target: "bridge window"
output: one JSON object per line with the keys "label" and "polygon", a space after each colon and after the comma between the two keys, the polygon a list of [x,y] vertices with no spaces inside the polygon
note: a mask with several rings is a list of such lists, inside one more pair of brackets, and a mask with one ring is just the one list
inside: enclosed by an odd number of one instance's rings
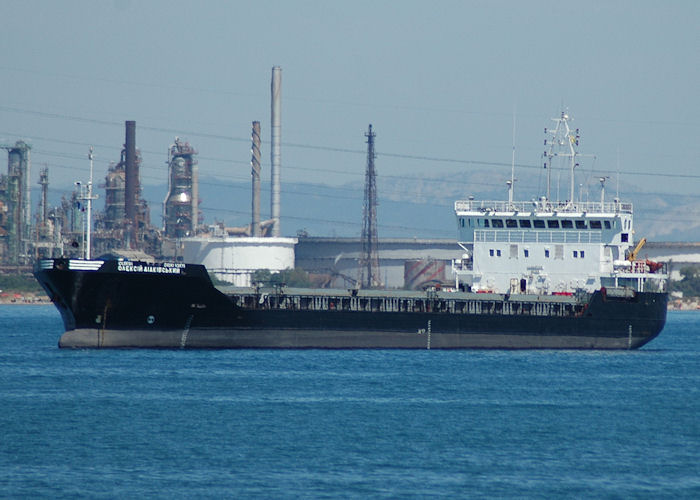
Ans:
{"label": "bridge window", "polygon": [[586,229],[587,227],[586,221],[584,220],[576,220],[575,223],[577,229]]}
{"label": "bridge window", "polygon": [[604,225],[605,229],[611,229],[611,225],[610,221],[606,220],[605,222],[604,220]]}
{"label": "bridge window", "polygon": [[504,220],[498,219],[493,219],[492,222],[492,227],[497,228],[501,228],[504,226],[503,221]]}
{"label": "bridge window", "polygon": [[602,227],[601,221],[597,220],[592,220],[589,222],[591,230],[592,229],[601,229]]}
{"label": "bridge window", "polygon": [[506,219],[506,227],[511,228],[516,228],[517,226],[517,221],[514,219]]}
{"label": "bridge window", "polygon": [[488,228],[490,226],[489,221],[488,219],[484,219],[483,221],[484,225],[484,227]]}
{"label": "bridge window", "polygon": [[573,222],[570,220],[566,220],[566,219],[561,221],[561,227],[566,229],[569,228],[573,228]]}
{"label": "bridge window", "polygon": [[559,221],[557,220],[548,220],[547,223],[547,227],[550,228],[559,228]]}
{"label": "bridge window", "polygon": [[520,227],[523,228],[530,228],[531,226],[531,221],[527,219],[522,219],[524,220],[520,220]]}
{"label": "bridge window", "polygon": [[543,220],[537,219],[533,221],[533,224],[534,228],[545,228],[545,221]]}

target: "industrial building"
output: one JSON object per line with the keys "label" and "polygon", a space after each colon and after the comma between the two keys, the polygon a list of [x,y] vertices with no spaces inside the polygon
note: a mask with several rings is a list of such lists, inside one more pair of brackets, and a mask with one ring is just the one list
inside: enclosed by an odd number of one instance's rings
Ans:
{"label": "industrial building", "polygon": [[150,255],[161,256],[162,238],[160,232],[151,226],[149,205],[141,196],[140,169],[142,159],[139,151],[136,147],[136,125],[134,121],[125,121],[125,142],[118,162],[109,166],[104,185],[105,193],[104,212],[96,214],[92,242],[93,254],[98,255],[119,250],[140,250]]}
{"label": "industrial building", "polygon": [[31,161],[30,156],[31,146],[20,140],[13,144],[4,144],[0,146],[8,152],[8,165],[7,174],[0,176],[0,260],[7,265],[18,265],[27,264],[31,259],[30,251],[31,231],[30,173],[31,169]]}
{"label": "industrial building", "polygon": [[197,160],[196,159],[197,151],[187,142],[183,142],[177,136],[168,151],[168,191],[163,205],[164,223],[164,236],[168,238],[182,238],[196,235],[198,227],[201,222],[201,215],[199,208]]}

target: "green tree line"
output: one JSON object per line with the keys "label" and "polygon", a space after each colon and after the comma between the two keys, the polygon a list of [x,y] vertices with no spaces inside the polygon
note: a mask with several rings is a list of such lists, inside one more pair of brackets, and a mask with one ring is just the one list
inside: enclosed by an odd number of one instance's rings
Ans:
{"label": "green tree line", "polygon": [[260,283],[271,286],[284,285],[293,287],[307,288],[313,286],[308,274],[302,268],[296,268],[294,269],[288,269],[273,273],[269,270],[266,269],[258,270],[252,275],[252,283]]}
{"label": "green tree line", "polygon": [[700,267],[690,266],[685,266],[680,269],[680,273],[683,278],[679,281],[669,281],[669,291],[678,291],[682,292],[684,297],[691,297],[700,296]]}
{"label": "green tree line", "polygon": [[33,276],[29,275],[5,274],[0,274],[0,289],[4,292],[23,292],[21,293],[32,292],[39,293],[43,290],[37,281]]}

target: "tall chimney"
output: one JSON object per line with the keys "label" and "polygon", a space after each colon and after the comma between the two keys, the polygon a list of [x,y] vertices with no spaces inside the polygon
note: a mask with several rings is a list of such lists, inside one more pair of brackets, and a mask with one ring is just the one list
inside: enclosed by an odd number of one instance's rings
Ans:
{"label": "tall chimney", "polygon": [[197,234],[199,225],[199,190],[198,167],[198,162],[192,155],[191,160],[191,174],[192,178],[191,199],[191,209],[192,217],[191,215],[192,234],[193,236]]}
{"label": "tall chimney", "polygon": [[280,151],[281,133],[281,68],[275,65],[272,69],[271,96],[271,217],[273,221],[272,229],[271,233],[273,237],[280,237],[280,177],[281,155]]}
{"label": "tall chimney", "polygon": [[125,172],[125,217],[128,223],[132,224],[133,228],[137,228],[136,213],[137,213],[136,206],[136,195],[138,188],[138,179],[139,175],[136,160],[135,135],[135,121],[126,121],[125,156],[126,167]]}
{"label": "tall chimney", "polygon": [[261,155],[260,146],[261,142],[260,133],[260,121],[252,121],[252,153],[251,164],[252,186],[252,229],[251,233],[253,237],[260,237],[260,189]]}

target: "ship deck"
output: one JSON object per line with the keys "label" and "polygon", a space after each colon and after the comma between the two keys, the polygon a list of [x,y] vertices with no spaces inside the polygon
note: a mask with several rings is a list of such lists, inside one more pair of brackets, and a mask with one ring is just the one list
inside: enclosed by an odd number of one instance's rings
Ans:
{"label": "ship deck", "polygon": [[425,291],[381,290],[306,289],[290,288],[258,288],[218,287],[234,304],[245,309],[274,310],[385,312],[426,312],[456,314],[485,314],[555,316],[565,317],[580,314],[590,299],[591,294],[565,295],[508,294],[480,293],[434,290]]}

